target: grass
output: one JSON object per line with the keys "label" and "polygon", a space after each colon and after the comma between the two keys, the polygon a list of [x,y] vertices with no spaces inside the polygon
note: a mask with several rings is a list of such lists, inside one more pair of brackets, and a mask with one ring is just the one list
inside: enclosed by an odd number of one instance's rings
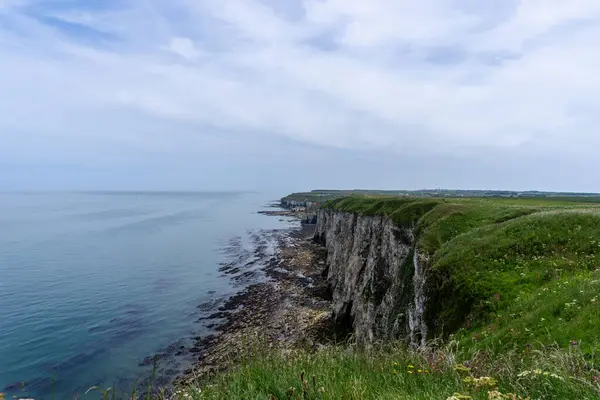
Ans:
{"label": "grass", "polygon": [[488,322],[476,330],[463,329],[456,334],[464,342],[476,348],[495,348],[500,351],[507,346],[518,346],[522,348],[533,342],[539,342],[564,348],[577,347],[583,354],[591,355],[597,352],[599,347],[598,326],[600,319],[600,274],[596,272],[576,274],[570,278],[552,282],[518,296],[508,307],[490,317]]}
{"label": "grass", "polygon": [[321,350],[284,353],[270,350],[253,354],[242,363],[232,366],[228,372],[198,382],[197,386],[188,387],[176,393],[176,400],[189,399],[263,399],[267,400],[280,399],[371,399],[444,400],[458,394],[464,399],[597,399],[600,394],[597,373],[592,363],[575,350],[570,352],[531,348],[528,353],[513,351],[492,358],[485,352],[470,353],[462,350],[453,342],[440,349],[423,349],[417,352],[410,352],[402,345],[387,344],[374,346],[367,351],[351,347],[329,347]]}
{"label": "grass", "polygon": [[371,196],[357,196],[345,197],[328,201],[323,206],[327,208],[331,208],[340,211],[370,216],[380,215],[384,215],[390,218],[400,226],[410,226],[417,222],[421,217],[435,207],[444,202],[444,200],[435,199],[388,196],[373,195]]}
{"label": "grass", "polygon": [[[530,340],[566,345],[573,340],[587,339],[585,345],[589,351],[598,349],[595,331],[600,324],[600,308],[592,301],[596,278],[600,279],[597,269],[600,264],[600,213],[583,210],[555,210],[540,212],[479,227],[445,242],[433,254],[430,269],[431,279],[429,293],[432,304],[429,311],[430,324],[440,334],[451,333],[461,328],[468,333],[484,326],[486,334],[502,327],[507,331],[513,330],[514,336],[525,333],[522,324],[526,320],[532,324],[526,334]],[[530,309],[538,321],[534,324],[531,315],[525,314]],[[565,333],[578,333],[566,339]],[[435,299],[446,299],[443,305]],[[572,307],[567,306],[574,300],[577,304]],[[570,329],[566,329],[566,318]]]}

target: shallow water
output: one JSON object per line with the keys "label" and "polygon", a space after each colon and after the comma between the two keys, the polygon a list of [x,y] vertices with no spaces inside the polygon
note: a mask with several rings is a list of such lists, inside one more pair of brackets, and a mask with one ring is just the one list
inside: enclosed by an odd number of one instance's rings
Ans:
{"label": "shallow water", "polygon": [[[159,363],[159,375],[167,379],[189,367],[194,355],[186,351],[193,343],[193,338],[211,333],[207,326],[211,322],[198,320],[212,313],[229,296],[237,291],[251,279],[260,279],[259,265],[275,251],[272,239],[261,230],[292,227],[295,223],[255,213],[274,196],[236,193],[40,193],[34,194],[0,194],[0,392],[9,390],[9,395],[49,398],[52,392],[57,399],[70,398],[92,386],[128,385],[151,369],[152,355],[157,353],[164,357]],[[244,274],[243,280],[222,271]]]}

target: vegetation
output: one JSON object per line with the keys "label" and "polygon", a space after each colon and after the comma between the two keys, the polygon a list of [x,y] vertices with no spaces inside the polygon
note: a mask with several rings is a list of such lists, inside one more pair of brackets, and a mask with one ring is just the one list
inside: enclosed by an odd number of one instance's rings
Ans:
{"label": "vegetation", "polygon": [[577,201],[591,203],[600,203],[600,194],[596,193],[577,193],[555,192],[525,191],[476,190],[459,190],[437,189],[407,190],[325,190],[321,189],[308,192],[300,192],[291,194],[283,198],[284,201],[309,201],[319,203],[333,199],[358,195],[361,196],[403,196],[453,199],[462,198],[499,198],[497,199],[509,198],[528,199],[533,200],[548,199],[552,201]]}
{"label": "vegetation", "polygon": [[410,352],[402,345],[380,345],[365,351],[350,347],[331,347],[316,351],[301,351],[285,354],[271,350],[251,354],[241,363],[233,365],[228,372],[206,380],[198,381],[197,386],[181,389],[176,394],[176,399],[266,399],[409,399],[430,400],[482,399],[494,400],[539,399],[597,399],[600,394],[597,372],[592,362],[583,356],[574,348],[567,352],[532,348],[526,352],[510,351],[501,356],[492,357],[484,352],[471,353],[463,351],[453,342],[442,348],[423,349],[417,352]]}
{"label": "vegetation", "polygon": [[595,297],[600,291],[600,250],[600,213],[583,210],[554,210],[541,212],[477,228],[444,243],[434,254],[431,269],[433,279],[430,294],[433,299],[450,299],[444,307],[430,308],[431,324],[451,332],[461,328],[460,333],[488,345],[517,344],[523,344],[537,341],[550,345],[557,343],[563,347],[575,340],[590,353],[598,346],[597,332],[600,321],[600,309]]}

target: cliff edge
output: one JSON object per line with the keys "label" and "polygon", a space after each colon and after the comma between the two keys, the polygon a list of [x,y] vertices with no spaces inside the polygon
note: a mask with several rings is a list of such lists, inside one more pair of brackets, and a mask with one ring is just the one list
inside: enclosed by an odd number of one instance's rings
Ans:
{"label": "cliff edge", "polygon": [[[600,288],[595,286],[600,275],[600,208],[594,204],[539,201],[472,199],[442,199],[355,196],[327,201],[318,212],[315,239],[327,248],[327,278],[333,297],[333,313],[338,329],[353,334],[359,343],[370,343],[381,340],[402,339],[414,346],[424,345],[427,340],[458,334],[481,343],[509,339],[514,345],[534,340],[551,344],[558,340],[568,346],[567,334],[586,341],[591,352],[597,345],[590,321],[600,321],[600,310],[594,296]],[[559,324],[566,319],[570,322],[567,329]],[[573,296],[575,307],[565,306]],[[538,328],[540,317],[545,323]],[[551,301],[546,295],[554,293]]]}

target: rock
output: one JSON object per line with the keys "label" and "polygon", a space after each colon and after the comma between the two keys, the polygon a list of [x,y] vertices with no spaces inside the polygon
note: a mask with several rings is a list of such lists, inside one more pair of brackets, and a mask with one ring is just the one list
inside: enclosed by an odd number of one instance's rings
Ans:
{"label": "rock", "polygon": [[[323,256],[324,250],[306,238],[314,232],[314,226],[287,234],[279,240],[280,251],[264,266],[264,271],[269,280],[251,285],[225,302],[216,313],[202,319],[215,319],[214,331],[219,333],[214,336],[203,338],[197,337],[197,343],[188,352],[196,355],[198,361],[193,370],[184,372],[183,382],[194,377],[190,374],[200,375],[212,370],[221,370],[240,357],[244,346],[263,345],[266,341],[269,347],[293,348],[307,342],[308,332],[312,332],[313,326],[321,323],[312,316],[329,310],[330,302],[322,297],[318,297],[315,290],[308,285],[325,287],[324,278],[320,276],[322,268],[317,265],[318,255]],[[313,343],[320,340],[320,336],[317,332],[307,343]]]}
{"label": "rock", "polygon": [[8,392],[17,390],[22,388],[25,387],[25,382],[21,381],[20,382],[16,382],[11,384],[6,385],[3,390]]}
{"label": "rock", "polygon": [[419,287],[425,283],[419,281],[420,275],[415,277],[414,270],[421,274],[420,256],[417,250],[413,259],[409,260],[414,244],[414,233],[412,228],[400,228],[389,218],[383,215],[373,216],[365,216],[328,209],[321,209],[318,213],[314,241],[326,245],[327,251],[327,281],[332,290],[333,306],[333,316],[339,328],[354,334],[358,343],[370,343],[376,340],[407,338],[414,343],[421,342],[426,338],[427,330],[422,317],[425,305],[425,300]]}

